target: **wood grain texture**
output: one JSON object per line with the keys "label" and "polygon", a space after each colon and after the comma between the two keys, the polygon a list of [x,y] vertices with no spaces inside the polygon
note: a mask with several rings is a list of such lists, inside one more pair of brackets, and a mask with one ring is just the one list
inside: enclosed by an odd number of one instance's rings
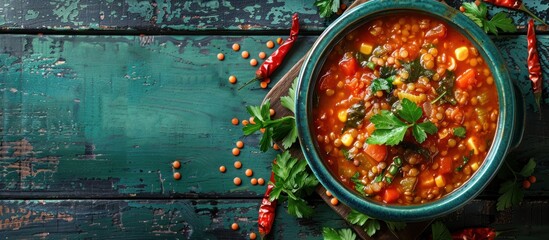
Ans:
{"label": "wood grain texture", "polygon": [[[229,199],[202,199],[200,200],[0,200],[0,234],[3,239],[118,239],[245,239],[250,232],[257,232],[257,210],[261,200]],[[538,201],[527,201],[513,209],[500,212],[495,211],[494,201],[475,200],[463,208],[447,216],[443,220],[450,230],[454,231],[467,227],[489,226],[494,227],[499,231],[512,230],[501,235],[501,239],[539,239],[549,233],[546,227],[548,223],[546,217],[549,212],[549,204],[548,200]],[[278,209],[273,231],[269,239],[321,239],[322,227],[347,228],[347,224],[322,201],[313,201],[315,212],[313,218],[299,220],[288,215],[282,207]],[[240,228],[236,231],[231,230],[230,225],[234,222],[238,223]],[[421,238],[426,238],[431,233],[428,229]]]}
{"label": "wood grain texture", "polygon": [[[247,0],[241,1],[237,0],[183,1],[172,0],[164,1],[114,0],[51,0],[43,1],[21,0],[6,0],[0,8],[0,29],[7,31],[15,30],[56,32],[71,31],[122,31],[130,33],[139,33],[156,34],[161,32],[166,33],[180,33],[184,34],[189,31],[235,31],[244,30],[248,31],[287,30],[290,26],[290,17],[292,13],[299,12],[303,20],[302,29],[309,31],[322,31],[331,21],[319,17],[318,10],[314,4],[315,0],[287,1],[265,1],[260,4],[256,1]],[[489,14],[492,15],[500,11],[507,11],[518,26],[519,32],[526,32],[525,26],[529,18],[526,14],[497,7],[489,6]],[[524,0],[527,7],[547,22],[549,21],[548,8],[549,0]],[[447,0],[448,5],[458,9],[463,1],[459,0]],[[539,26],[539,30],[545,32],[549,31],[548,27]],[[352,1],[342,0],[348,5]]]}

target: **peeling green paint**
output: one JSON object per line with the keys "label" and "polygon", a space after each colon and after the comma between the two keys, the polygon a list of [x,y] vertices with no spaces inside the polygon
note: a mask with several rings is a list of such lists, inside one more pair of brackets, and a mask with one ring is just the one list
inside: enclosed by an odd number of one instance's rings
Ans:
{"label": "peeling green paint", "polygon": [[61,22],[66,23],[70,21],[74,21],[78,15],[79,14],[79,10],[83,10],[85,9],[87,5],[85,5],[79,6],[79,4],[80,0],[71,0],[67,1],[63,0],[57,0],[49,2],[51,5],[55,5],[55,9],[53,11],[54,14],[60,18]]}
{"label": "peeling green paint", "polygon": [[31,9],[27,10],[27,14],[25,16],[25,20],[30,20],[34,19],[38,17],[39,13],[38,11],[30,10]]}

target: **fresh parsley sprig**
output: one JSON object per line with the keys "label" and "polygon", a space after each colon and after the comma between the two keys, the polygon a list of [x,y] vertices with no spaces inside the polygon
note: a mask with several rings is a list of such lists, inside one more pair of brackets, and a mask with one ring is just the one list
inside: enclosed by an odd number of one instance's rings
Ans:
{"label": "fresh parsley sprig", "polygon": [[373,236],[380,228],[380,222],[376,219],[370,217],[366,215],[355,210],[350,210],[352,211],[348,214],[347,219],[351,224],[355,224],[362,227],[364,229],[368,236]]}
{"label": "fresh parsley sprig", "polygon": [[383,110],[379,113],[371,117],[370,121],[375,125],[375,129],[371,136],[367,140],[368,144],[396,145],[402,141],[408,129],[412,127],[412,133],[418,143],[422,143],[427,138],[427,134],[435,134],[438,130],[434,124],[428,120],[417,124],[417,122],[421,117],[424,111],[418,106],[407,98],[403,98],[401,102],[401,107],[395,111],[396,114],[387,110]]}
{"label": "fresh parsley sprig", "polygon": [[[275,141],[281,141],[284,148],[286,149],[290,148],[297,139],[297,129],[294,116],[286,116],[272,120],[270,114],[270,101],[266,100],[261,106],[248,106],[247,109],[248,113],[254,118],[255,124],[248,124],[242,128],[245,136],[250,135],[264,128],[264,132],[260,141],[260,150],[264,152],[268,150],[272,146]],[[297,83],[297,78],[289,89],[288,96],[281,97],[281,104],[286,108],[293,112],[294,112],[295,95],[295,91]]]}
{"label": "fresh parsley sprig", "polygon": [[487,33],[489,32],[498,35],[498,28],[504,32],[516,32],[516,27],[514,24],[512,19],[507,16],[507,14],[503,12],[499,12],[490,19],[487,18],[487,5],[482,2],[477,6],[474,2],[464,3],[461,5],[464,9],[464,15],[465,15],[472,20]]}
{"label": "fresh parsley sprig", "polygon": [[[496,208],[499,211],[501,211],[511,207],[521,202],[524,196],[524,192],[520,184],[518,177],[528,178],[533,174],[536,166],[536,162],[531,158],[518,172],[513,169],[507,160],[504,164],[508,167],[506,172],[503,168],[500,173],[500,177],[504,177],[509,180],[504,181],[500,186],[498,193],[501,194],[498,198]],[[511,177],[506,177],[509,173],[510,172],[514,178],[508,179]]]}
{"label": "fresh parsley sprig", "polygon": [[432,238],[434,240],[447,240],[452,239],[451,233],[450,232],[446,226],[440,221],[437,221],[431,224]]}
{"label": "fresh parsley sprig", "polygon": [[307,217],[313,213],[313,209],[308,204],[304,198],[312,194],[315,188],[319,183],[315,176],[310,172],[306,161],[291,157],[289,151],[285,151],[281,154],[278,154],[275,161],[272,166],[272,170],[275,176],[275,182],[270,182],[274,187],[270,195],[270,202],[278,199],[279,203],[287,200],[288,212],[289,214],[298,218]]}
{"label": "fresh parsley sprig", "polygon": [[324,240],[355,240],[356,236],[354,232],[350,229],[341,229],[337,230],[332,228],[327,227],[323,227],[323,232],[322,232]]}
{"label": "fresh parsley sprig", "polygon": [[337,12],[340,7],[340,0],[316,0],[314,4],[314,5],[318,7],[320,17],[323,18],[329,18],[332,14]]}

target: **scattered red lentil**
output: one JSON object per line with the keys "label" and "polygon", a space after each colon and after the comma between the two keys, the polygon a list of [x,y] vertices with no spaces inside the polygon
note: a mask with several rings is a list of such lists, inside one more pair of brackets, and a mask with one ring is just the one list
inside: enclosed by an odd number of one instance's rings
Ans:
{"label": "scattered red lentil", "polygon": [[220,172],[222,173],[226,172],[226,167],[224,166],[220,166],[219,169]]}
{"label": "scattered red lentil", "polygon": [[531,182],[527,180],[524,180],[522,183],[522,187],[525,189],[529,189],[531,186]]}
{"label": "scattered red lentil", "polygon": [[240,169],[242,167],[242,163],[240,161],[236,161],[234,162],[234,166],[236,169]]}
{"label": "scattered red lentil", "polygon": [[343,11],[344,10],[347,8],[347,5],[343,3],[340,5],[340,7]]}
{"label": "scattered red lentil", "polygon": [[332,197],[332,195],[330,191],[326,190],[326,192],[325,192],[328,197]]}
{"label": "scattered red lentil", "polygon": [[268,84],[266,81],[261,81],[260,83],[260,87],[263,89],[267,88]]}
{"label": "scattered red lentil", "polygon": [[255,232],[251,232],[249,235],[249,239],[251,240],[255,240],[257,237],[257,236]]}
{"label": "scattered red lentil", "polygon": [[173,176],[175,180],[180,180],[181,178],[181,174],[179,172],[175,172],[173,175]]}
{"label": "scattered red lentil", "polygon": [[181,166],[181,165],[180,161],[176,160],[172,163],[172,167],[175,169],[179,169]]}
{"label": "scattered red lentil", "polygon": [[275,114],[275,110],[271,108],[269,111],[270,111],[270,116],[274,116]]}
{"label": "scattered red lentil", "polygon": [[279,150],[280,149],[278,145],[276,143],[274,144],[273,145],[273,149],[275,150]]}
{"label": "scattered red lentil", "polygon": [[242,125],[246,126],[247,125],[249,124],[249,121],[247,120],[242,120]]}
{"label": "scattered red lentil", "polygon": [[252,66],[256,66],[258,63],[259,62],[255,59],[251,59],[250,61],[250,65]]}
{"label": "scattered red lentil", "polygon": [[253,175],[253,171],[251,169],[247,169],[245,172],[245,174],[247,177],[251,177]]}
{"label": "scattered red lentil", "polygon": [[239,51],[240,49],[240,45],[238,43],[234,43],[232,46],[232,49],[235,51]]}
{"label": "scattered red lentil", "polygon": [[465,12],[465,8],[462,6],[460,6],[459,9],[461,12]]}
{"label": "scattered red lentil", "polygon": [[335,198],[331,198],[330,203],[334,206],[338,205],[339,202],[337,198],[333,197]]}
{"label": "scattered red lentil", "polygon": [[279,45],[283,43],[285,41],[280,37],[278,38],[276,39],[278,40],[276,40]]}
{"label": "scattered red lentil", "polygon": [[244,145],[243,141],[240,141],[240,140],[236,142],[236,147],[240,149],[241,149],[245,146]]}
{"label": "scattered red lentil", "polygon": [[249,52],[247,51],[243,51],[241,54],[242,58],[247,59],[249,56]]}
{"label": "scattered red lentil", "polygon": [[253,185],[257,185],[258,181],[256,178],[251,178],[250,183]]}
{"label": "scattered red lentil", "polygon": [[254,120],[254,118],[252,115],[249,119],[249,123],[253,125],[254,124],[256,124]]}
{"label": "scattered red lentil", "polygon": [[231,228],[231,229],[236,231],[237,230],[239,229],[239,225],[236,223],[232,223]]}
{"label": "scattered red lentil", "polygon": [[231,121],[232,124],[234,125],[238,125],[239,121],[238,118],[233,118]]}
{"label": "scattered red lentil", "polygon": [[231,75],[228,80],[230,82],[228,83],[234,84],[238,81],[237,80],[235,76]]}
{"label": "scattered red lentil", "polygon": [[263,178],[258,178],[258,180],[257,180],[259,185],[264,185],[265,181]]}
{"label": "scattered red lentil", "polygon": [[529,181],[532,183],[535,183],[537,181],[536,177],[532,175],[532,176],[529,177],[528,180]]}
{"label": "scattered red lentil", "polygon": [[264,80],[265,82],[270,83],[271,81],[271,79],[269,78],[264,78],[263,82]]}
{"label": "scattered red lentil", "polygon": [[260,59],[264,59],[266,57],[266,53],[264,52],[260,52],[258,55]]}
{"label": "scattered red lentil", "polygon": [[274,42],[270,40],[266,42],[266,46],[270,49],[274,48]]}
{"label": "scattered red lentil", "polygon": [[233,180],[233,183],[238,186],[239,185],[243,182],[242,181],[239,177],[235,177]]}
{"label": "scattered red lentil", "polygon": [[223,53],[218,53],[217,55],[217,59],[221,61],[223,61],[225,57]]}
{"label": "scattered red lentil", "polygon": [[232,149],[232,153],[234,156],[238,156],[240,153],[240,149],[236,148],[234,148]]}
{"label": "scattered red lentil", "polygon": [[260,131],[262,133],[266,132],[265,131],[265,128],[261,128]]}

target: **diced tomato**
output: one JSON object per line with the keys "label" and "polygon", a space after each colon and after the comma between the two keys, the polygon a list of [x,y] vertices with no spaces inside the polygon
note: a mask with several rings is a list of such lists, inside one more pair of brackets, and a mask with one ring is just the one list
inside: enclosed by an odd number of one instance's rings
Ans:
{"label": "diced tomato", "polygon": [[452,158],[448,157],[444,157],[440,158],[439,168],[439,172],[440,174],[444,174],[452,172],[453,161]]}
{"label": "diced tomato", "polygon": [[476,77],[476,71],[473,69],[467,69],[466,71],[457,77],[456,81],[456,85],[458,88],[466,90],[470,88],[468,87],[473,87],[475,86],[477,82]]}
{"label": "diced tomato", "polygon": [[343,74],[347,76],[351,76],[355,74],[357,70],[358,66],[357,61],[354,56],[350,53],[346,53],[339,63],[340,69]]}
{"label": "diced tomato", "polygon": [[421,187],[428,188],[434,186],[434,182],[435,183],[433,175],[430,170],[427,169],[427,170],[421,172],[419,176],[419,183]]}
{"label": "diced tomato", "polygon": [[447,32],[447,28],[442,23],[427,31],[425,35],[425,38],[432,39],[434,39],[439,38],[437,39],[443,38],[446,36]]}
{"label": "diced tomato", "polygon": [[400,196],[400,195],[399,191],[395,188],[386,188],[382,194],[382,198],[383,202],[388,203],[392,203],[396,201]]}
{"label": "diced tomato", "polygon": [[364,150],[365,153],[378,162],[384,161],[387,156],[388,153],[387,146],[383,145],[367,144]]}

